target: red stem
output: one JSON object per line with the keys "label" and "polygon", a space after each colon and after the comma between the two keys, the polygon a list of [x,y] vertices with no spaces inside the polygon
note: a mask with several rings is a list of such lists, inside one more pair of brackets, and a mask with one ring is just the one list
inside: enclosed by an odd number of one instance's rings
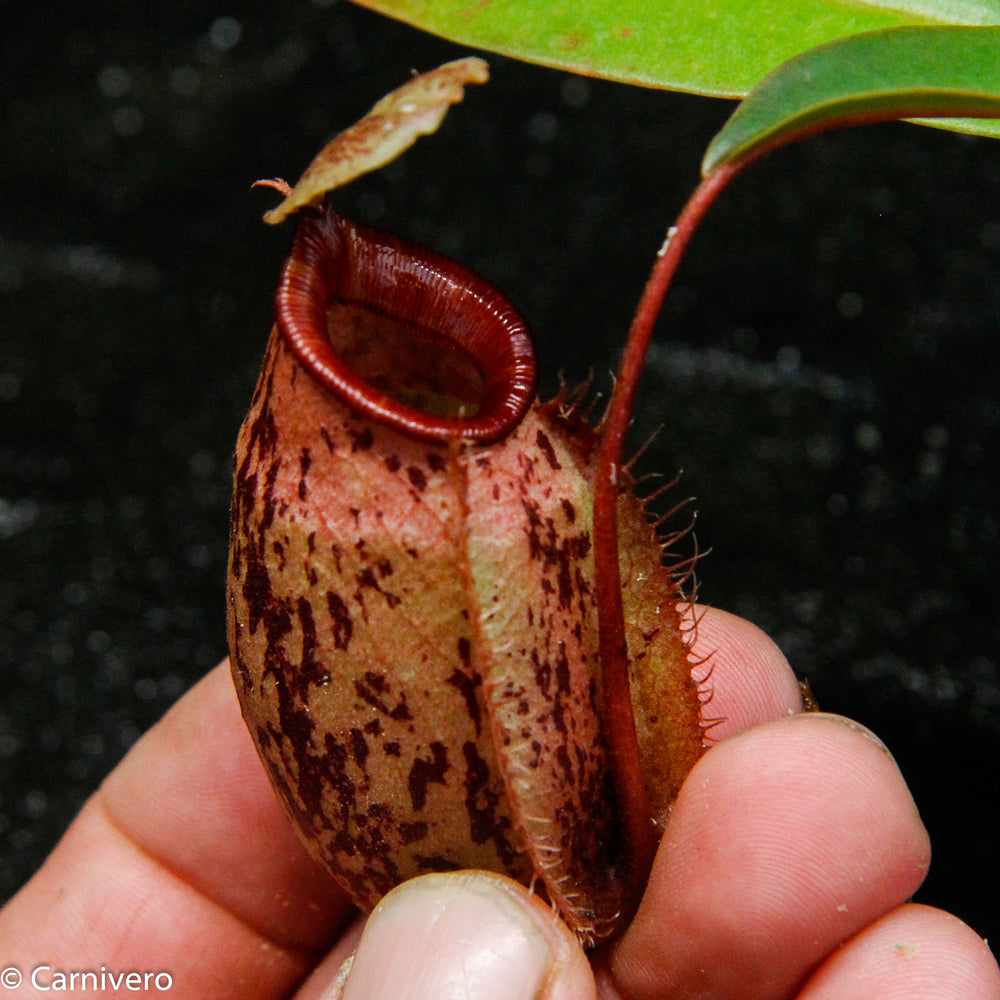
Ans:
{"label": "red stem", "polygon": [[628,678],[628,653],[624,623],[616,515],[623,451],[642,368],[662,302],[690,239],[717,196],[744,164],[724,164],[703,180],[688,201],[657,258],[634,316],[603,424],[597,462],[597,476],[594,489],[594,524],[595,584],[599,616],[599,646],[605,693],[610,749],[635,884],[639,893],[647,881],[657,845],[641,766]]}

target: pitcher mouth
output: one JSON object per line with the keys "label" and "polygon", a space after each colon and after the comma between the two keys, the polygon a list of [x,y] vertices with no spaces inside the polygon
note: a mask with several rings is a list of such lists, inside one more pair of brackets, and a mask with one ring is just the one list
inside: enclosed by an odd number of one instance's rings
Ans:
{"label": "pitcher mouth", "polygon": [[303,211],[290,254],[284,265],[275,298],[278,328],[300,362],[328,391],[356,411],[416,439],[438,442],[460,438],[483,443],[499,440],[515,428],[533,400],[536,378],[534,350],[523,319],[505,297],[479,276],[444,256],[343,219],[328,204],[324,211]]}

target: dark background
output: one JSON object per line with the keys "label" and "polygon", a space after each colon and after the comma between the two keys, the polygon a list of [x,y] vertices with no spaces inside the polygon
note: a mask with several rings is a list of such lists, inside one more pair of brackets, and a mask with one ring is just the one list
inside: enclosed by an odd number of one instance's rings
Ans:
{"label": "dark background", "polygon": [[[408,76],[466,51],[345,4],[301,2],[18,4],[5,0],[0,48],[3,119],[0,202],[0,898],[32,873],[85,798],[145,728],[225,652],[223,600],[231,449],[270,325],[270,292],[291,232],[259,223],[274,193],[248,190],[258,176],[296,177],[321,144]],[[1000,716],[996,483],[1000,413],[1000,144],[899,124],[825,135],[780,152],[742,176],[711,213],[678,278],[642,389],[636,441],[663,424],[646,466],[684,472],[681,493],[697,495],[701,597],[753,619],[776,639],[827,709],[858,717],[892,746],[935,842],[934,866],[919,899],[955,910],[982,934],[1000,936],[996,907]],[[603,389],[662,234],[696,182],[700,154],[733,105],[587,80],[491,57],[493,82],[471,90],[439,135],[336,196],[344,213],[435,246],[473,266],[511,294],[536,333],[546,390],[594,370]]]}

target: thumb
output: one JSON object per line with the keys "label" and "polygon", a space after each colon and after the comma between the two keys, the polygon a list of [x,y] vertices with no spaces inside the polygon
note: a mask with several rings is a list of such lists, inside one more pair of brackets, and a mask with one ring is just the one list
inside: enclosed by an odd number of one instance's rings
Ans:
{"label": "thumb", "polygon": [[469,871],[422,876],[404,883],[388,894],[376,907],[366,925],[345,980],[330,991],[344,1000],[578,1000],[591,1000],[597,995],[589,963],[571,931],[542,903],[523,886],[493,873]]}

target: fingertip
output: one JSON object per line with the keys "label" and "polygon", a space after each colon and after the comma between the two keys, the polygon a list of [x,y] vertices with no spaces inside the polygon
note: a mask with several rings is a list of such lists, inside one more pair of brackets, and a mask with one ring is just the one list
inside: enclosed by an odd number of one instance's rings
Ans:
{"label": "fingertip", "polygon": [[1000,996],[1000,969],[987,943],[963,922],[951,914],[935,908],[917,904],[904,904],[868,926],[831,955],[811,976],[800,996],[800,1000],[849,1000],[878,996],[882,1000],[998,1000]]}
{"label": "fingertip", "polygon": [[496,874],[482,872],[459,872],[422,876],[403,883],[382,899],[367,922],[342,991],[343,1000],[544,1000],[591,1000],[595,995],[594,980],[583,952],[566,926],[522,886]]}
{"label": "fingertip", "polygon": [[639,1000],[666,995],[754,995],[762,998],[784,996],[835,946],[910,896],[921,883],[929,864],[929,842],[907,787],[890,755],[865,730],[837,717],[809,713],[755,727],[714,746],[695,767],[681,791],[665,831],[647,890],[634,922],[613,949],[611,967],[621,994]]}
{"label": "fingertip", "polygon": [[712,724],[708,731],[711,741],[717,742],[737,732],[802,711],[802,699],[799,684],[783,653],[767,634],[747,620],[716,608],[694,605],[688,612],[694,619],[692,658],[705,664],[701,673],[707,673],[711,697],[704,710],[705,720]]}

